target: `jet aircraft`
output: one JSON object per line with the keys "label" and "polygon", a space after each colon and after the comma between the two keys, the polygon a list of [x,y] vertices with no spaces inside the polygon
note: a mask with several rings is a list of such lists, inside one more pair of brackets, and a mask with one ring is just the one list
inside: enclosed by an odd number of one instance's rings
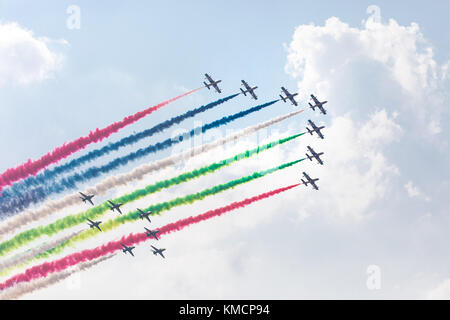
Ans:
{"label": "jet aircraft", "polygon": [[257,86],[253,87],[249,86],[247,82],[245,80],[241,80],[242,83],[245,89],[244,91],[241,87],[240,89],[242,93],[243,93],[245,97],[247,92],[248,93],[249,93],[253,99],[257,100],[257,97],[255,93],[254,94],[254,90],[258,88]]}
{"label": "jet aircraft", "polygon": [[206,72],[205,76],[208,83],[207,82],[203,82],[206,87],[207,87],[209,91],[211,86],[212,87],[219,93],[221,93],[221,91],[217,84],[221,82],[221,80],[214,81]]}
{"label": "jet aircraft", "polygon": [[298,104],[295,100],[294,97],[298,95],[298,93],[291,94],[286,88],[282,87],[281,88],[282,90],[285,95],[284,98],[281,94],[280,96],[281,98],[285,103],[287,100],[291,100],[290,101],[293,105],[298,106]]}

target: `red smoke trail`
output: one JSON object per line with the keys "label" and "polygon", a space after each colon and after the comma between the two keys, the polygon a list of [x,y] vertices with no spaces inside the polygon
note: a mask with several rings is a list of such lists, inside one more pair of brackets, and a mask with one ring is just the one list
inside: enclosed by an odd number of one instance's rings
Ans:
{"label": "red smoke trail", "polygon": [[[15,284],[23,282],[28,282],[35,279],[40,278],[52,273],[61,271],[82,262],[92,260],[109,254],[122,249],[121,242],[128,246],[135,245],[150,239],[145,233],[132,234],[134,233],[123,237],[118,241],[113,241],[93,249],[87,249],[80,252],[74,253],[55,261],[45,263],[29,268],[25,272],[12,277],[4,282],[0,284],[0,290],[11,287]],[[183,228],[237,209],[245,207],[255,202],[268,198],[296,187],[301,184],[295,184],[267,192],[238,202],[234,202],[226,206],[217,209],[211,210],[197,216],[193,216],[170,223],[158,229],[159,231],[158,236],[182,230]]]}
{"label": "red smoke trail", "polygon": [[68,143],[66,143],[41,157],[40,159],[34,161],[30,159],[26,162],[14,168],[8,169],[0,175],[0,192],[4,186],[10,185],[14,182],[26,177],[37,174],[41,170],[54,163],[55,163],[84,148],[91,143],[95,143],[103,140],[124,127],[129,125],[135,122],[157,110],[171,103],[202,88],[202,87],[190,91],[134,114],[126,117],[122,120],[114,123],[102,129],[96,129],[95,131],[91,131],[88,136],[82,137]]}

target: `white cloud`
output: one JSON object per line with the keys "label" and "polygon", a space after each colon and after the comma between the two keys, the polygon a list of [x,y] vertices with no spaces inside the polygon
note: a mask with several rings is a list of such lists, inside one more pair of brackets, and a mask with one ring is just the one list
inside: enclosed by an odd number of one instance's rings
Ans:
{"label": "white cloud", "polygon": [[381,63],[408,92],[414,94],[418,88],[433,86],[436,78],[436,64],[432,57],[433,52],[431,47],[420,48],[427,43],[425,42],[417,24],[413,23],[409,26],[400,26],[396,21],[391,19],[387,25],[368,20],[363,29],[351,27],[335,16],[327,20],[324,26],[304,25],[298,27],[295,32],[289,48],[287,71],[294,76],[303,75],[302,87],[308,91],[315,89],[317,85],[323,85],[328,81],[324,74],[333,75],[346,65],[354,63],[362,56]]}
{"label": "white cloud", "polygon": [[315,137],[308,142],[320,151],[324,151],[324,167],[312,166],[309,170],[321,178],[320,182],[320,190],[313,196],[309,195],[299,196],[302,203],[302,212],[308,215],[316,213],[326,214],[342,219],[346,218],[359,219],[369,214],[369,208],[374,202],[383,198],[390,183],[398,174],[398,168],[387,160],[383,153],[384,148],[400,134],[401,129],[387,113],[384,109],[372,115],[368,122],[360,123],[353,120],[347,115],[333,118],[331,125],[324,130],[325,139],[319,142]]}
{"label": "white cloud", "polygon": [[427,297],[428,299],[439,300],[446,300],[450,299],[450,279],[445,279],[445,280],[441,282],[438,286],[431,290],[427,293]]}
{"label": "white cloud", "polygon": [[[51,51],[47,45],[50,39],[35,37],[32,31],[23,28],[16,23],[0,23],[0,86],[7,83],[23,85],[41,81],[50,78],[57,69],[61,67],[62,59],[61,55]],[[59,40],[62,44],[68,44],[63,40]]]}
{"label": "white cloud", "polygon": [[426,201],[430,201],[431,199],[425,195],[423,193],[418,187],[414,185],[412,181],[408,181],[404,186],[406,190],[409,197],[412,198],[420,198],[425,200]]}
{"label": "white cloud", "polygon": [[419,189],[415,186],[413,185],[412,181],[410,181],[406,184],[405,185],[405,189],[407,190],[408,196],[412,198],[415,197],[417,197],[422,194],[421,193]]}
{"label": "white cloud", "polygon": [[412,22],[410,26],[402,26],[392,19],[386,24],[377,23],[370,19],[360,28],[350,26],[335,16],[327,20],[324,26],[302,25],[296,28],[292,41],[287,47],[288,57],[285,71],[295,78],[299,78],[298,86],[301,96],[306,99],[310,93],[315,93],[320,97],[325,97],[334,104],[328,104],[331,114],[350,111],[355,114],[370,110],[375,106],[383,106],[393,111],[403,111],[411,114],[412,121],[419,121],[430,135],[440,133],[439,126],[441,114],[445,109],[442,99],[443,93],[439,73],[446,74],[447,67],[439,67],[433,57],[433,50],[421,33],[418,24]]}
{"label": "white cloud", "polygon": [[371,115],[369,121],[362,126],[358,135],[359,140],[365,144],[367,148],[373,148],[379,146],[380,144],[385,145],[395,140],[399,140],[400,135],[402,134],[402,130],[400,126],[395,121],[399,113],[393,113],[390,118],[385,108],[381,110],[377,111]]}
{"label": "white cloud", "polygon": [[449,78],[450,70],[450,61],[449,61],[443,65],[441,71],[441,76],[442,80],[445,80]]}

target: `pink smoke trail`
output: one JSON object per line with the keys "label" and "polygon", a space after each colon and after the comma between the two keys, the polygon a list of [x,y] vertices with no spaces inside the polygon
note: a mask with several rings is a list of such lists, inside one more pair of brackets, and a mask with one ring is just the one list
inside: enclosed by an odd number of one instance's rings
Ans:
{"label": "pink smoke trail", "polygon": [[66,143],[41,157],[40,159],[36,160],[29,159],[27,162],[13,168],[8,169],[4,172],[0,174],[0,191],[6,186],[10,185],[14,182],[32,175],[36,174],[43,169],[54,163],[56,163],[74,153],[85,148],[88,144],[99,142],[108,137],[112,134],[163,107],[183,97],[193,93],[202,88],[200,87],[170,99],[129,116],[102,129],[96,129],[95,131],[91,131],[88,136],[81,137],[71,142]]}
{"label": "pink smoke trail", "polygon": [[[112,241],[92,249],[88,249],[68,255],[67,256],[51,262],[46,262],[28,269],[24,272],[13,277],[0,284],[0,289],[3,290],[11,287],[18,283],[27,282],[40,278],[45,277],[49,274],[61,271],[82,262],[92,260],[115,252],[123,249],[121,242],[128,246],[135,245],[150,239],[145,233],[141,233],[133,234],[133,233],[123,237],[118,241]],[[291,189],[301,184],[292,185],[276,189],[238,202],[234,202],[226,206],[208,211],[200,215],[188,217],[166,225],[158,229],[160,231],[157,236],[160,236],[181,230],[186,227],[212,218],[237,209],[245,207],[253,203],[273,196]]]}

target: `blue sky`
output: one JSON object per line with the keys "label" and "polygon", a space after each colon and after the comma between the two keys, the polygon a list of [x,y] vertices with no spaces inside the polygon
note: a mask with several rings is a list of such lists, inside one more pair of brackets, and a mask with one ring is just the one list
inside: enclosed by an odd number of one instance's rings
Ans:
{"label": "blue sky", "polygon": [[[447,216],[449,180],[448,105],[450,53],[449,1],[394,1],[281,1],[197,1],[190,3],[167,2],[79,1],[0,1],[0,25],[15,22],[23,29],[31,30],[35,38],[48,38],[43,42],[58,58],[58,66],[50,71],[48,78],[24,84],[0,80],[0,131],[3,153],[0,159],[0,171],[41,155],[55,147],[142,109],[201,85],[205,71],[222,80],[224,94],[236,93],[242,79],[259,86],[257,92],[261,102],[277,98],[281,84],[301,94],[301,104],[306,105],[305,95],[314,92],[329,101],[327,118],[307,110],[305,116],[274,127],[267,135],[273,137],[302,131],[308,116],[329,126],[325,141],[307,140],[258,160],[191,184],[199,188],[233,177],[298,157],[308,142],[327,150],[324,169],[308,163],[304,167],[320,176],[323,187],[318,193],[293,193],[268,205],[243,210],[250,218],[234,217],[195,228],[197,234],[190,240],[188,229],[167,239],[176,257],[164,267],[154,266],[154,272],[160,275],[161,296],[148,293],[139,281],[145,274],[144,266],[154,260],[142,260],[133,266],[136,276],[127,283],[120,280],[109,290],[84,285],[78,290],[67,290],[67,284],[60,284],[27,297],[48,298],[62,297],[73,298],[97,296],[110,298],[396,298],[450,297],[450,260],[446,255],[450,222]],[[204,89],[165,108],[112,136],[108,142],[149,127],[169,117],[218,98],[219,94]],[[175,209],[175,218],[268,190],[266,186],[292,182],[298,170],[248,186],[239,191],[193,206],[191,210]],[[241,96],[150,141],[158,141],[180,129],[211,121],[254,105],[253,101]],[[239,129],[293,110],[293,106],[279,102],[270,108],[232,124],[228,128]],[[116,270],[128,265],[127,257],[118,257],[82,275],[83,279],[104,281]],[[366,288],[366,266],[379,264],[383,275],[383,289],[373,291]],[[81,28],[72,30],[66,27],[68,5],[77,5],[81,10]],[[162,177],[209,162],[212,158],[204,157],[155,176]],[[381,23],[371,27],[366,9],[371,5],[380,7]],[[186,186],[167,192],[162,198],[186,193],[195,188]],[[217,281],[212,289],[194,283],[203,277]],[[246,141],[226,151],[231,155],[253,144]],[[125,172],[144,162],[163,157],[165,153],[147,158],[120,171]],[[276,241],[260,240],[270,232],[275,232]],[[220,281],[213,276],[219,265],[224,278]],[[124,294],[133,284],[140,288],[128,296]],[[191,266],[178,273],[176,263]],[[114,236],[135,230],[131,227],[118,231]],[[140,183],[114,192],[130,191]],[[37,62],[27,55],[19,61]],[[200,266],[193,258],[211,263]],[[189,251],[179,243],[190,244]],[[237,240],[230,244],[228,236]],[[268,280],[259,283],[259,276]],[[171,219],[163,216],[161,223]]]}
{"label": "blue sky", "polygon": [[[105,125],[143,107],[164,99],[173,95],[175,85],[193,88],[199,84],[205,71],[224,79],[225,92],[232,92],[238,87],[241,77],[260,85],[260,95],[269,98],[276,95],[281,84],[291,87],[296,83],[283,72],[286,53],[282,44],[290,42],[294,28],[298,25],[312,22],[319,24],[331,16],[337,16],[351,25],[359,25],[362,19],[366,18],[366,8],[373,2],[361,1],[356,4],[352,1],[328,2],[313,4],[300,1],[286,1],[282,3],[241,1],[223,3],[207,1],[181,4],[177,2],[162,2],[126,4],[120,1],[106,2],[61,1],[57,4],[51,1],[34,2],[18,1],[0,1],[1,22],[15,21],[25,28],[32,29],[35,35],[58,39],[64,38],[71,44],[67,47],[55,45],[55,50],[64,52],[66,60],[61,71],[56,74],[54,81],[19,92],[7,87],[0,91],[3,100],[15,110],[13,117],[1,117],[2,136],[11,141],[15,116],[23,119],[20,137],[34,136],[24,144],[12,144],[18,148],[2,160],[2,168],[6,168],[29,156],[37,156],[46,150],[66,140],[84,134],[87,129]],[[438,61],[448,59],[450,40],[445,27],[447,2],[435,2],[432,7],[422,1],[393,3],[388,1],[378,3],[383,19],[394,17],[400,24],[419,23],[423,33],[436,48],[435,54]],[[81,7],[81,30],[66,29],[66,9],[71,3]],[[45,126],[34,124],[39,117],[53,121]],[[77,125],[69,126],[64,122],[68,115]],[[117,79],[111,79],[108,71],[117,72]],[[201,93],[206,99],[211,93]]]}

